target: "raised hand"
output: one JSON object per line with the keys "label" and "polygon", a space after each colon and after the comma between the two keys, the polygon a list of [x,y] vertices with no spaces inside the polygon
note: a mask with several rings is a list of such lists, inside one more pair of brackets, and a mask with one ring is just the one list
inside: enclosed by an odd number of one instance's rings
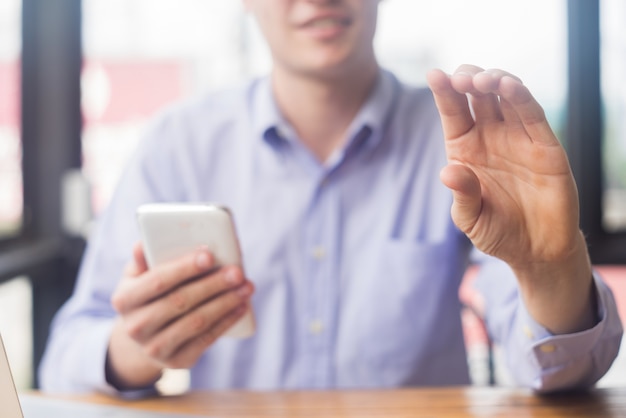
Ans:
{"label": "raised hand", "polygon": [[[566,154],[547,122],[542,108],[518,78],[502,70],[487,70],[471,65],[462,65],[451,77],[438,69],[428,73],[428,81],[441,116],[449,165],[441,171],[442,182],[453,191],[454,202],[451,211],[454,222],[480,250],[506,261],[516,273],[524,297],[536,319],[557,332],[579,328],[582,323],[589,324],[591,300],[591,271],[585,242],[579,229],[579,212],[577,191]],[[563,303],[580,302],[581,309],[571,315],[576,319],[566,320],[545,304],[557,289],[562,290]]]}
{"label": "raised hand", "polygon": [[499,69],[485,71],[478,67],[463,65],[451,77],[438,70],[431,71],[428,79],[441,115],[449,164],[441,173],[441,180],[454,192],[453,218],[458,227],[483,251],[513,264],[535,261],[553,261],[565,256],[578,237],[578,196],[566,154],[548,124],[542,109],[519,79]]}

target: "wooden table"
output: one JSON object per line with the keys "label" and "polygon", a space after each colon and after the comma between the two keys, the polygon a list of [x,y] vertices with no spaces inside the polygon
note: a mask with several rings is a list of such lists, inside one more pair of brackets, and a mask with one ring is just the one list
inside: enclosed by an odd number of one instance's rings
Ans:
{"label": "wooden table", "polygon": [[97,395],[79,398],[90,402],[124,406],[148,410],[186,413],[204,416],[225,417],[275,418],[279,417],[336,418],[349,417],[353,418],[382,417],[388,418],[405,417],[427,418],[500,417],[569,417],[626,417],[626,388],[598,389],[587,392],[540,396],[526,390],[503,388],[458,387],[454,388],[434,388],[364,391],[257,392],[241,391],[194,392],[180,396],[128,401]]}

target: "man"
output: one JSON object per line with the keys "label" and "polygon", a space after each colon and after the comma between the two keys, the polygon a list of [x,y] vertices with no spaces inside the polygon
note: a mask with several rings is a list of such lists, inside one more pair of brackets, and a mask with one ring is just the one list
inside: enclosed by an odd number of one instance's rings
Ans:
{"label": "man", "polygon": [[[190,368],[193,388],[330,388],[467,384],[469,380],[459,312],[458,287],[468,262],[471,244],[486,254],[479,279],[490,331],[506,350],[512,375],[518,383],[543,392],[591,385],[605,373],[618,352],[622,329],[610,291],[592,272],[583,235],[578,228],[578,196],[565,153],[546,122],[543,112],[521,81],[506,72],[463,65],[451,77],[436,69],[428,74],[430,90],[407,88],[378,66],[372,46],[379,0],[245,0],[246,8],[254,14],[270,46],[274,64],[270,78],[252,81],[245,89],[216,94],[168,112],[150,131],[127,171],[87,250],[74,296],[57,316],[40,374],[44,390],[149,391],[165,367]],[[148,270],[137,234],[133,212],[139,204],[151,201],[217,201],[232,208],[241,240],[246,272],[229,265],[214,272],[212,255],[203,249],[164,266]],[[238,341],[219,337],[243,315],[251,299],[259,326],[254,337]]]}

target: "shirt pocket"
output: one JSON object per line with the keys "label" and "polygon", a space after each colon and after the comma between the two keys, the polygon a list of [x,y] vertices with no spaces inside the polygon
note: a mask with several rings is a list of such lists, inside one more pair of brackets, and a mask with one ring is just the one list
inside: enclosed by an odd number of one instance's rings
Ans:
{"label": "shirt pocket", "polygon": [[391,240],[381,247],[377,262],[363,269],[354,279],[352,292],[361,296],[350,299],[345,325],[352,327],[343,334],[355,336],[351,350],[360,383],[368,386],[384,386],[419,383],[422,378],[427,382],[429,373],[434,373],[446,356],[464,357],[459,311],[458,287],[465,263],[451,243],[419,243]]}

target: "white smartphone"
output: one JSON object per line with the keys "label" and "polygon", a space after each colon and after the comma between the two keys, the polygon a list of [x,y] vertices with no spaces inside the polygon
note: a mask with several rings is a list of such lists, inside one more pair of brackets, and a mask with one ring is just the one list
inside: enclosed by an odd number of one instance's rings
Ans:
{"label": "white smartphone", "polygon": [[[142,239],[145,257],[149,268],[172,260],[194,251],[203,246],[207,247],[213,255],[218,266],[235,265],[243,267],[241,253],[233,219],[228,208],[219,205],[198,203],[148,203],[140,206],[137,210],[137,218]],[[247,338],[255,333],[255,321],[252,308],[248,307],[246,314],[226,332],[225,336],[240,338]]]}

